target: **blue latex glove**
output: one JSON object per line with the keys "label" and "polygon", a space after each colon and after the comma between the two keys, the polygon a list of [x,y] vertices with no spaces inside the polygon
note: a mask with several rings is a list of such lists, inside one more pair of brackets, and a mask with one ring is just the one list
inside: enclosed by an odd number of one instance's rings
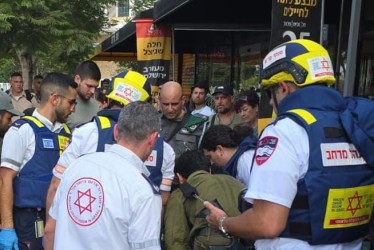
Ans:
{"label": "blue latex glove", "polygon": [[10,229],[2,228],[0,232],[0,249],[7,250],[11,250],[16,249],[14,250],[19,250],[18,245],[18,239],[16,234],[15,229]]}

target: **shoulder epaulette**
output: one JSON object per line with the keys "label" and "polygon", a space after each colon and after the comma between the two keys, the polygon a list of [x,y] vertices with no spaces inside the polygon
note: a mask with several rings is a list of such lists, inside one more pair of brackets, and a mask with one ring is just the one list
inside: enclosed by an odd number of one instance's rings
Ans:
{"label": "shoulder epaulette", "polygon": [[21,118],[22,119],[19,119],[13,122],[11,126],[19,128],[23,125],[29,122],[27,121],[26,120]]}
{"label": "shoulder epaulette", "polygon": [[143,172],[142,174],[143,178],[149,183],[154,194],[160,194],[160,190],[159,187],[156,186]]}

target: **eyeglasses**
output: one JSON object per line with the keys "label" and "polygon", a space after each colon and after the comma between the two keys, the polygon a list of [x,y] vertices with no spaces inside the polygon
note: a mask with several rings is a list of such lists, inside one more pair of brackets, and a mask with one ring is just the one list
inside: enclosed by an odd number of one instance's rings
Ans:
{"label": "eyeglasses", "polygon": [[77,103],[76,99],[71,99],[66,97],[62,95],[56,95],[58,96],[68,100],[69,104],[72,105],[77,105]]}

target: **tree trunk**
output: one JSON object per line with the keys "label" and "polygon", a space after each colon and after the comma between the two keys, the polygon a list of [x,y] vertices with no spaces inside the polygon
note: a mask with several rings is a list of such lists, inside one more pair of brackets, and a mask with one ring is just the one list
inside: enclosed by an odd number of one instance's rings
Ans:
{"label": "tree trunk", "polygon": [[24,84],[24,89],[27,89],[32,90],[32,85],[34,72],[35,66],[34,59],[31,53],[28,52],[21,49],[16,49],[17,56],[19,60],[21,67]]}

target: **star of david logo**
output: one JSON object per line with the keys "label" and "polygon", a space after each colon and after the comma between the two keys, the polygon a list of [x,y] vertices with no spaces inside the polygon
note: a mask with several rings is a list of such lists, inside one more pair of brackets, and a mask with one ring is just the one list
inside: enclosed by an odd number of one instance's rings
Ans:
{"label": "star of david logo", "polygon": [[74,204],[79,207],[80,214],[81,214],[85,211],[93,212],[92,211],[92,205],[96,198],[91,195],[91,189],[89,189],[84,192],[82,192],[78,190],[78,197]]}
{"label": "star of david logo", "polygon": [[329,71],[330,67],[329,65],[329,61],[325,59],[324,59],[321,61],[322,65],[322,69],[326,69],[324,70]]}
{"label": "star of david logo", "polygon": [[[349,204],[347,208],[347,211],[351,211],[351,212],[353,216],[356,212],[356,211],[362,208],[361,205],[362,196],[359,196],[357,190],[354,195],[355,196],[349,197],[348,198]],[[354,209],[352,204],[354,200],[357,200],[357,203],[355,208]]]}
{"label": "star of david logo", "polygon": [[124,92],[126,94],[124,95],[131,96],[133,94],[133,90],[129,89],[131,88],[126,88]]}

